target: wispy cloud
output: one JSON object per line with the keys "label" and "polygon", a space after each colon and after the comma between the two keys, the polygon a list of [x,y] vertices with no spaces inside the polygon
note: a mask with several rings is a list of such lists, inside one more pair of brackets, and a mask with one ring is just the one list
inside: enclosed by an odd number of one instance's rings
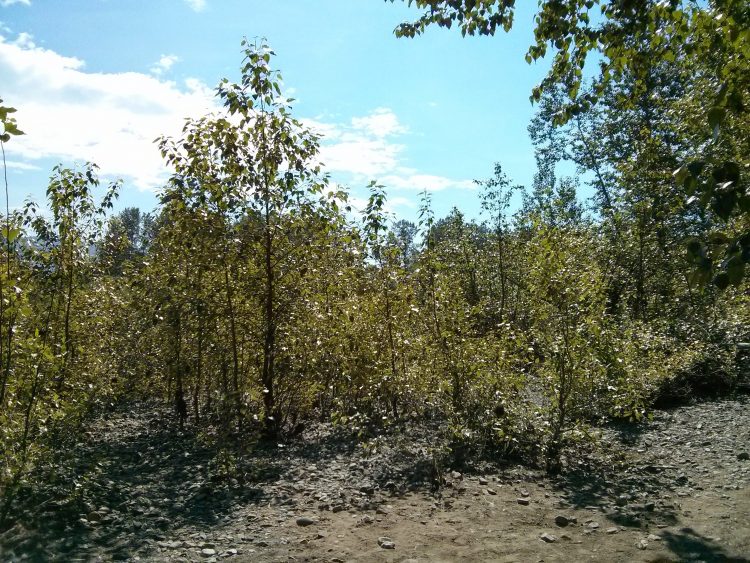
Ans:
{"label": "wispy cloud", "polygon": [[[405,165],[407,146],[401,139],[409,133],[409,129],[401,123],[396,114],[391,109],[382,107],[374,110],[367,115],[353,118],[347,123],[332,123],[323,118],[303,120],[305,124],[323,137],[321,152],[321,160],[329,171],[349,174],[353,184],[364,184],[374,179],[390,189],[416,191],[439,191],[449,189],[474,189],[474,183],[470,180],[457,180],[437,175],[422,173]],[[393,205],[406,205],[409,200],[403,197],[391,198]]]}
{"label": "wispy cloud", "polygon": [[441,176],[426,174],[412,173],[408,173],[400,175],[389,175],[381,178],[382,183],[394,188],[419,191],[440,191],[448,189],[461,189],[468,190],[475,189],[476,185],[473,181],[467,180],[455,180]]}
{"label": "wispy cloud", "polygon": [[370,115],[363,117],[356,117],[352,119],[352,125],[354,129],[365,131],[377,138],[382,138],[407,133],[408,129],[400,123],[394,112],[390,109],[381,107],[374,110]]}
{"label": "wispy cloud", "polygon": [[85,61],[36,46],[29,35],[21,34],[12,42],[0,36],[0,82],[3,86],[3,97],[7,103],[16,107],[19,126],[27,134],[8,144],[9,155],[17,162],[34,167],[39,159],[53,159],[63,161],[92,161],[98,164],[103,174],[124,178],[141,189],[153,189],[162,185],[168,174],[153,140],[162,134],[176,136],[180,133],[185,117],[202,115],[216,109],[212,90],[195,78],[180,84],[143,73],[103,73],[85,72]]}
{"label": "wispy cloud", "polygon": [[207,4],[206,0],[185,0],[185,1],[191,9],[197,12],[203,11],[206,8]]}
{"label": "wispy cloud", "polygon": [[0,0],[0,6],[5,7],[7,7],[16,4],[21,4],[27,6],[31,5],[31,1],[29,0]]}
{"label": "wispy cloud", "polygon": [[179,57],[175,55],[170,54],[168,55],[162,55],[156,63],[152,66],[150,70],[152,74],[159,76],[166,72],[170,70],[174,64],[180,61]]}
{"label": "wispy cloud", "polygon": [[[141,189],[154,189],[162,186],[169,173],[152,140],[162,135],[179,137],[185,117],[199,117],[218,110],[212,89],[198,79],[188,79],[179,83],[164,79],[163,74],[179,60],[175,55],[163,55],[151,70],[151,74],[132,72],[115,73],[87,72],[84,60],[63,55],[36,45],[29,34],[20,34],[10,41],[0,33],[0,84],[4,85],[3,98],[18,109],[17,121],[26,134],[8,145],[9,154],[19,172],[40,165],[41,158],[66,162],[92,161],[98,164],[103,175],[122,178]],[[356,188],[364,186],[371,180],[378,180],[387,187],[409,193],[392,194],[389,206],[410,206],[414,191],[473,188],[469,180],[456,180],[416,170],[408,166],[406,141],[410,132],[390,108],[378,108],[366,114],[342,122],[324,116],[302,121],[323,136],[319,159],[337,180]]]}

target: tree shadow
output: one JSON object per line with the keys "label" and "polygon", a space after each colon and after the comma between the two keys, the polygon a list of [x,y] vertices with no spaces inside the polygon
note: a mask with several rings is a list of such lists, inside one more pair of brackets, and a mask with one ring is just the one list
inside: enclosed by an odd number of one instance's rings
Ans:
{"label": "tree shadow", "polygon": [[191,430],[179,431],[169,411],[149,405],[129,406],[127,412],[112,412],[102,418],[110,421],[108,427],[91,430],[86,439],[74,438],[57,446],[54,459],[32,475],[34,487],[20,491],[15,503],[13,518],[15,526],[0,535],[0,560],[48,561],[53,559],[90,558],[96,553],[106,552],[114,559],[129,558],[136,554],[147,557],[170,535],[170,531],[186,526],[197,529],[220,525],[237,504],[256,503],[263,499],[262,484],[280,479],[284,471],[269,460],[257,459],[247,463],[249,480],[242,482],[231,479],[229,468],[225,471],[220,464],[232,465],[235,455],[208,444]]}
{"label": "tree shadow", "polygon": [[679,532],[675,533],[671,532],[664,532],[661,534],[662,540],[667,548],[671,551],[682,561],[722,562],[741,563],[748,563],[750,560],[744,557],[734,557],[727,553],[727,551],[710,538],[703,536],[690,528],[682,528]]}

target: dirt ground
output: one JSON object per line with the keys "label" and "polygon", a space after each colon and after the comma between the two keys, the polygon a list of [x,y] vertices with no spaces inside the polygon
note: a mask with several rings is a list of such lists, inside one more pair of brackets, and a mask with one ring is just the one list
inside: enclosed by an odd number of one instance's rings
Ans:
{"label": "dirt ground", "polygon": [[300,441],[254,452],[242,460],[226,460],[243,479],[224,478],[215,453],[202,445],[200,437],[175,429],[164,412],[146,405],[102,416],[79,440],[63,447],[64,454],[46,469],[44,485],[25,497],[17,525],[0,535],[0,560],[5,561],[366,561],[519,561],[523,562],[582,561],[750,561],[750,400],[744,396],[656,412],[654,420],[637,428],[602,428],[598,453],[575,456],[581,462],[553,480],[537,470],[516,466],[486,465],[463,473],[446,471],[444,487],[430,487],[429,434],[395,433],[365,449],[334,434],[305,435]]}

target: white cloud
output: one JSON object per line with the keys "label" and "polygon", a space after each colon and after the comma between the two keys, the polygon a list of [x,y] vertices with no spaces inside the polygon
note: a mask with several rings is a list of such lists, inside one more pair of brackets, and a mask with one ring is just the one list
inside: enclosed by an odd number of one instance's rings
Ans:
{"label": "white cloud", "polygon": [[329,144],[323,144],[320,151],[320,158],[330,172],[346,172],[371,178],[376,178],[396,168],[399,162],[398,155],[405,149],[403,145],[392,143],[382,139],[373,139],[362,136],[347,135],[339,138],[334,142]]}
{"label": "white cloud", "polygon": [[[112,73],[86,72],[84,60],[63,55],[36,45],[29,34],[20,34],[11,42],[0,33],[0,82],[5,103],[16,107],[19,127],[27,133],[8,144],[9,157],[19,172],[40,165],[40,159],[51,159],[65,163],[89,161],[96,163],[104,176],[119,177],[141,189],[154,189],[162,186],[168,176],[168,172],[153,140],[162,135],[179,137],[186,117],[199,117],[218,109],[212,88],[194,78],[178,83],[160,77],[179,59],[173,55],[163,55],[150,74],[133,72]],[[455,180],[405,167],[406,147],[401,138],[409,131],[389,108],[379,108],[366,115],[339,122],[326,116],[302,121],[323,136],[319,158],[331,173],[354,188],[361,188],[374,178],[388,188],[409,191],[459,189],[473,188],[469,180]],[[398,196],[390,198],[391,207],[413,205],[407,197]]]}
{"label": "white cloud", "polygon": [[328,171],[352,174],[360,177],[359,180],[368,181],[390,172],[398,168],[400,155],[406,147],[390,138],[406,132],[406,128],[399,123],[396,115],[390,109],[378,108],[366,116],[353,118],[347,123],[330,122],[323,117],[301,119],[302,123],[322,137],[320,159]]}
{"label": "white cloud", "polygon": [[[329,171],[347,173],[353,176],[354,183],[366,183],[370,180],[375,179],[388,188],[400,190],[423,191],[439,191],[447,189],[474,189],[474,183],[470,180],[456,180],[440,176],[420,173],[403,165],[406,146],[394,139],[408,133],[408,128],[400,123],[396,114],[390,108],[378,108],[365,116],[352,118],[348,124],[339,124],[326,122],[325,118],[307,119],[302,122],[323,137],[321,149],[321,160]],[[407,198],[392,199],[392,205],[407,205]]]}
{"label": "white cloud", "polygon": [[440,176],[425,174],[408,174],[404,175],[389,175],[381,178],[381,182],[385,185],[395,188],[413,190],[421,192],[424,191],[441,191],[447,189],[475,189],[476,186],[474,182],[469,180],[455,180]]}
{"label": "white cloud", "polygon": [[185,0],[185,1],[191,9],[197,12],[203,11],[206,7],[207,3],[206,0]]}
{"label": "white cloud", "polygon": [[358,117],[352,118],[351,122],[354,129],[363,130],[378,138],[384,138],[389,136],[403,134],[407,132],[407,128],[400,124],[397,117],[393,111],[388,108],[377,108],[369,115],[365,117]]}
{"label": "white cloud", "polygon": [[7,7],[16,4],[21,4],[27,6],[31,4],[30,0],[0,0],[0,6],[5,7]]}
{"label": "white cloud", "polygon": [[169,54],[171,55],[162,55],[156,63],[152,66],[150,70],[152,74],[159,76],[166,72],[170,70],[174,64],[180,61],[180,59],[178,56]]}
{"label": "white cloud", "polygon": [[153,189],[162,185],[168,174],[153,140],[160,135],[179,136],[185,117],[197,117],[215,109],[212,91],[198,80],[189,80],[181,85],[142,73],[102,73],[86,72],[84,61],[35,46],[30,36],[22,34],[12,43],[0,35],[0,83],[4,85],[3,96],[6,103],[19,109],[16,115],[19,126],[26,134],[8,145],[9,156],[33,166],[36,159],[48,158],[63,161],[91,161],[99,164],[102,174],[127,179],[141,189]]}
{"label": "white cloud", "polygon": [[38,170],[42,169],[40,167],[26,162],[22,162],[9,160],[5,163],[8,169],[12,169],[24,171]]}

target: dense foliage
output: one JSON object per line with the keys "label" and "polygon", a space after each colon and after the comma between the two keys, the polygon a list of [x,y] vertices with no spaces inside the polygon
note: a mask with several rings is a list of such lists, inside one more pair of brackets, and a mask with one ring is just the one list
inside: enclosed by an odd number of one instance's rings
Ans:
{"label": "dense foliage", "polygon": [[[641,421],[655,401],[730,388],[737,377],[736,343],[749,338],[748,279],[743,279],[748,215],[724,207],[685,193],[685,173],[672,174],[705,137],[695,92],[710,90],[709,61],[650,65],[647,84],[624,65],[617,74],[590,87],[598,103],[555,119],[570,108],[567,91],[551,84],[540,97],[539,112],[528,129],[536,147],[537,169],[533,187],[515,186],[497,164],[490,179],[476,182],[484,214],[470,221],[456,208],[447,217],[435,218],[428,192],[422,196],[419,224],[392,220],[385,211],[386,189],[373,181],[363,217],[354,217],[344,192],[332,186],[318,161],[319,138],[293,117],[266,44],[245,43],[240,83],[221,82],[216,92],[225,109],[220,115],[188,120],[179,139],[160,138],[159,147],[173,173],[153,214],[130,208],[108,216],[119,184],[100,190],[95,166],[55,169],[49,183],[47,209],[31,204],[4,219],[0,279],[0,460],[4,517],[37,460],[95,409],[132,397],[159,397],[175,406],[175,418],[234,448],[260,437],[276,439],[301,434],[312,419],[343,425],[365,441],[383,427],[409,419],[436,421],[436,456],[523,454],[559,471],[571,443],[584,437],[587,424],[607,417]],[[747,161],[748,119],[744,113],[704,150],[726,163]],[[726,283],[709,284],[695,263],[715,258],[701,241],[713,241],[725,257]],[[19,132],[8,108],[0,106],[3,148]],[[575,162],[581,177],[558,178],[556,165],[562,158]],[[577,187],[585,180],[596,193],[590,202],[577,200]],[[521,194],[522,205],[511,213],[513,194]]]}

